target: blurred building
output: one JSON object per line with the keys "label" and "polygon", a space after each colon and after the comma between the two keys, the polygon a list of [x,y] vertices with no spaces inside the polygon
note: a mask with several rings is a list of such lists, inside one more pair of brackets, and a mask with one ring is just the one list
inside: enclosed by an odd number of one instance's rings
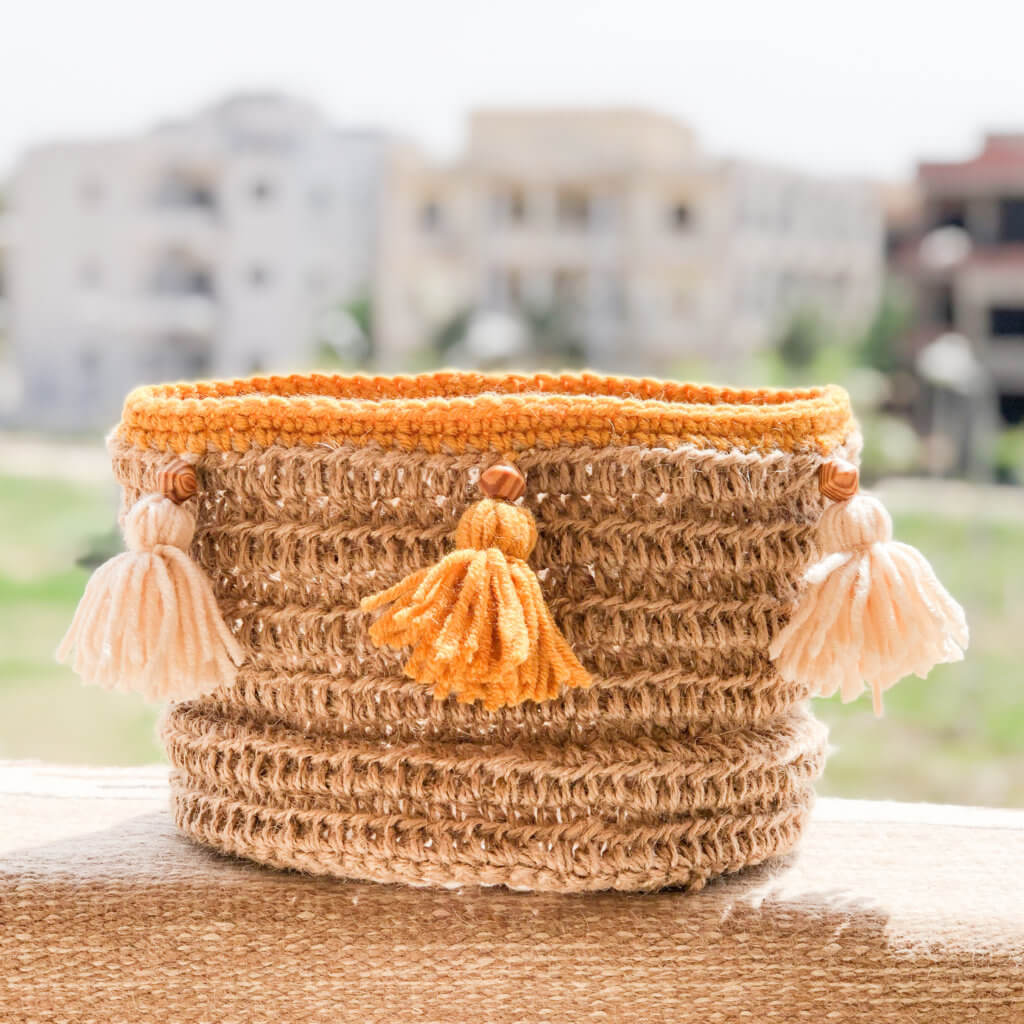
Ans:
{"label": "blurred building", "polygon": [[8,253],[9,243],[8,239],[9,225],[9,220],[5,213],[2,194],[0,197],[0,365],[2,365],[6,341],[7,311],[7,301]]}
{"label": "blurred building", "polygon": [[751,161],[725,161],[717,166],[723,181],[725,207],[729,212],[725,237],[717,244],[726,251],[722,273],[714,279],[723,281],[718,334],[710,339],[709,345],[725,338],[729,352],[743,353],[771,342],[797,312],[819,314],[827,330],[837,339],[850,338],[864,328],[877,310],[884,277],[885,223],[876,188],[863,180],[821,177]]}
{"label": "blurred building", "polygon": [[317,340],[317,319],[322,311],[368,291],[373,271],[379,167],[385,145],[380,135],[339,131],[306,104],[273,94],[232,98],[188,119],[165,124],[138,137],[110,141],[52,144],[30,151],[16,169],[10,191],[10,244],[7,279],[9,334],[22,389],[17,423],[66,430],[105,425],[115,418],[125,391],[141,382],[207,375],[230,375],[311,363]]}
{"label": "blurred building", "polygon": [[580,360],[595,367],[662,373],[694,354],[723,367],[769,341],[799,309],[818,310],[840,331],[859,327],[874,310],[879,293],[883,258],[882,218],[876,194],[864,183],[823,179],[751,162],[721,160],[702,153],[688,127],[670,118],[635,110],[481,112],[471,118],[466,153],[453,164],[437,164],[411,145],[392,152],[381,215],[374,316],[378,359],[383,369],[401,369],[428,343],[474,362],[491,357],[523,361],[516,347],[526,333],[507,329],[517,319],[538,332],[561,325],[546,362],[559,362],[558,346],[576,349]]}
{"label": "blurred building", "polygon": [[912,342],[921,348],[943,335],[966,339],[997,390],[1003,418],[1014,423],[1024,420],[1024,134],[995,134],[987,136],[979,154],[964,162],[922,162],[917,171],[917,183],[922,198],[918,232],[894,255],[894,268],[911,280],[918,319]]}
{"label": "blurred building", "polygon": [[884,221],[885,247],[887,258],[895,256],[918,238],[920,233],[922,205],[922,196],[916,180],[879,182],[875,186]]}
{"label": "blurred building", "polygon": [[20,399],[20,381],[13,367],[13,361],[11,356],[8,326],[8,279],[10,219],[6,211],[6,196],[0,190],[0,424],[4,421],[17,406]]}

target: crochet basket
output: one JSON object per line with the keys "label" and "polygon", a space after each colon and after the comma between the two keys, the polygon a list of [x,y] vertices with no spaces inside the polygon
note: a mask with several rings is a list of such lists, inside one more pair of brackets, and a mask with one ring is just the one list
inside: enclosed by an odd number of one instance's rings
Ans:
{"label": "crochet basket", "polygon": [[[282,868],[385,882],[448,886],[475,883],[564,892],[692,886],[790,851],[801,835],[825,759],[826,731],[807,710],[813,683],[784,681],[768,651],[788,617],[815,551],[815,527],[826,505],[818,474],[827,460],[858,455],[857,428],[843,390],[741,391],[587,375],[507,376],[450,373],[410,378],[293,377],[145,388],[132,393],[109,444],[126,509],[158,484],[169,461],[182,456],[195,470],[193,559],[209,578],[221,612],[244,656],[235,681],[197,699],[172,703],[161,728],[172,770],[173,814],[184,833],[221,851]],[[460,515],[477,500],[479,473],[497,462],[513,462],[528,482],[521,503],[535,518],[537,539],[530,561],[554,621],[592,681],[553,697],[496,707],[439,696],[403,671],[407,653],[375,644],[360,600],[439,560],[451,549]]]}

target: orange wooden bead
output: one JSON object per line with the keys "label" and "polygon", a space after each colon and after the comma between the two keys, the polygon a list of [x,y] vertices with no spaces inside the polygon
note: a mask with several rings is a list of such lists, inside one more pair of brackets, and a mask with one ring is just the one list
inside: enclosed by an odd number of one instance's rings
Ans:
{"label": "orange wooden bead", "polygon": [[829,461],[822,463],[819,469],[819,488],[822,495],[831,500],[839,502],[848,500],[857,494],[859,486],[859,472],[856,466],[844,459],[834,459]]}
{"label": "orange wooden bead", "polygon": [[179,458],[159,470],[157,476],[157,485],[160,492],[178,504],[181,504],[197,493],[198,483],[194,467]]}
{"label": "orange wooden bead", "polygon": [[508,464],[500,464],[491,467],[481,473],[479,480],[479,488],[484,495],[489,498],[501,498],[511,501],[515,501],[525,493],[526,485],[524,476],[516,467]]}

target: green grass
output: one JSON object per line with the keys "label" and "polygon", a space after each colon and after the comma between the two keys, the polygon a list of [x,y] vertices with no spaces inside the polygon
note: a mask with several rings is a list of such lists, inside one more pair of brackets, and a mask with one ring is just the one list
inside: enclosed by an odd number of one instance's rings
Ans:
{"label": "green grass", "polygon": [[834,700],[816,702],[816,713],[829,723],[835,747],[821,791],[836,795],[1016,806],[1024,804],[1024,702],[1019,691],[1024,655],[1024,523],[979,521],[960,518],[951,510],[938,507],[926,514],[900,515],[895,522],[897,536],[925,552],[948,589],[964,604],[971,629],[971,645],[964,662],[936,667],[925,681],[912,676],[885,695],[885,720],[876,722],[867,699],[845,706]]}
{"label": "green grass", "polygon": [[116,489],[112,486],[0,477],[0,758],[31,758],[78,763],[132,764],[150,762],[163,757],[155,736],[156,712],[138,696],[82,687],[72,672],[54,662],[54,653],[88,578],[88,572],[75,564],[108,534],[116,512]]}
{"label": "green grass", "polygon": [[[897,535],[925,551],[943,580],[965,606],[972,629],[972,647],[965,662],[936,669],[927,680],[907,679],[886,694],[886,719],[876,722],[867,699],[845,706],[834,700],[816,702],[816,712],[830,724],[834,747],[821,792],[875,799],[915,799],[994,805],[1024,805],[1024,704],[1018,690],[1024,658],[1024,521],[987,522],[941,506],[897,517]],[[117,498],[112,486],[0,478],[0,757],[49,759],[67,762],[121,764],[141,763],[162,758],[155,736],[156,712],[137,697],[80,686],[71,672],[55,664],[52,656],[89,575],[75,561],[103,543],[114,519]]]}

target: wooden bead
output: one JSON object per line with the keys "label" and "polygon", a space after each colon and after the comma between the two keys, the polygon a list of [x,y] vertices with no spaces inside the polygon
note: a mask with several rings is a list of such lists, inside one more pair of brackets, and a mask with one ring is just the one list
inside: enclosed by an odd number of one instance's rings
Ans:
{"label": "wooden bead", "polygon": [[835,459],[822,463],[819,469],[819,489],[823,496],[837,502],[849,500],[857,493],[859,486],[859,472],[856,466],[844,459]]}
{"label": "wooden bead", "polygon": [[525,493],[526,485],[524,476],[516,467],[508,464],[500,464],[491,467],[481,473],[479,480],[479,488],[484,495],[489,498],[501,498],[511,501],[515,501]]}
{"label": "wooden bead", "polygon": [[157,476],[157,485],[160,492],[178,504],[182,503],[195,495],[198,489],[198,483],[194,467],[179,458],[159,470]]}

